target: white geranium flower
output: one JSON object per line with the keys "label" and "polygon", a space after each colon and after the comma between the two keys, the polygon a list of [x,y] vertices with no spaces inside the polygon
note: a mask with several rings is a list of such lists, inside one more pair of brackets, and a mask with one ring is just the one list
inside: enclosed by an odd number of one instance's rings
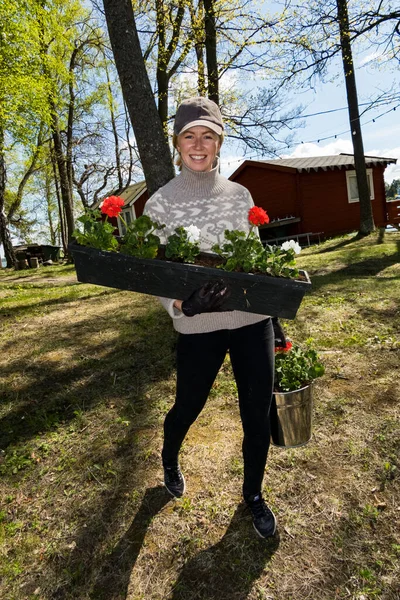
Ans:
{"label": "white geranium flower", "polygon": [[187,233],[188,237],[188,241],[192,243],[197,243],[200,239],[200,233],[201,233],[199,228],[192,224],[192,225],[185,227],[184,228]]}
{"label": "white geranium flower", "polygon": [[292,249],[295,253],[295,254],[299,254],[301,252],[301,248],[299,244],[294,240],[290,240],[285,242],[281,245],[281,248],[284,250],[288,250]]}

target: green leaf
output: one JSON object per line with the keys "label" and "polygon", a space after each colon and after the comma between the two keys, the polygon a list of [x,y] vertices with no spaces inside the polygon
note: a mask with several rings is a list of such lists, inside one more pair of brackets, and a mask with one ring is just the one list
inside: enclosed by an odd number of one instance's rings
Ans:
{"label": "green leaf", "polygon": [[187,232],[184,227],[179,227],[175,229],[175,233],[168,237],[165,252],[167,258],[171,258],[173,260],[178,260],[187,263],[194,263],[196,258],[200,252],[199,242],[194,243],[189,241]]}
{"label": "green leaf", "polygon": [[285,392],[297,390],[303,387],[324,374],[325,368],[319,358],[318,354],[309,341],[307,341],[306,348],[294,344],[290,351],[284,352],[276,352],[275,357],[275,389]]}
{"label": "green leaf", "polygon": [[160,242],[160,238],[154,234],[154,230],[162,230],[165,226],[152,221],[147,215],[142,215],[130,223],[122,240],[121,251],[126,254],[140,258],[155,258],[157,255]]}

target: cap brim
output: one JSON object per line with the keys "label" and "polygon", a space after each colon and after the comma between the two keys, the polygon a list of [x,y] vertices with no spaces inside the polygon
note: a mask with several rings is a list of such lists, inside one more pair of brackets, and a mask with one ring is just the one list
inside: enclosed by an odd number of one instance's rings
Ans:
{"label": "cap brim", "polygon": [[191,122],[184,126],[181,130],[178,135],[182,134],[185,131],[195,126],[201,126],[206,127],[221,136],[223,131],[222,127],[212,122],[205,119],[200,119]]}

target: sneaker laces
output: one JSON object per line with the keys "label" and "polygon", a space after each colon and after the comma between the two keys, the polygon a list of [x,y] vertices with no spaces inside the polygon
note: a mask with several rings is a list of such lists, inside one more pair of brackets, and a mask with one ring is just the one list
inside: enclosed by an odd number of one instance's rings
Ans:
{"label": "sneaker laces", "polygon": [[170,478],[171,483],[180,483],[181,481],[182,476],[181,475],[180,469],[177,465],[177,467],[165,467],[166,470],[168,474],[169,480]]}
{"label": "sneaker laces", "polygon": [[253,498],[253,499],[249,504],[251,510],[255,518],[259,519],[260,518],[268,517],[271,512],[265,503],[264,499],[262,498],[261,494],[259,494]]}

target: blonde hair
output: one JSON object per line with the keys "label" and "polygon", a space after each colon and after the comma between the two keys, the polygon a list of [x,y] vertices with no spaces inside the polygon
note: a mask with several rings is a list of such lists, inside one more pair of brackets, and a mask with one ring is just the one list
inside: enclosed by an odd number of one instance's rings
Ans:
{"label": "blonde hair", "polygon": [[[181,170],[182,166],[182,160],[179,152],[177,148],[178,138],[180,136],[174,133],[173,132],[172,141],[173,146],[177,153],[177,157],[175,160],[175,165],[178,166],[179,170]],[[224,140],[224,134],[223,132],[220,136],[214,132],[211,132],[218,136],[220,144],[220,149],[222,145]]]}

